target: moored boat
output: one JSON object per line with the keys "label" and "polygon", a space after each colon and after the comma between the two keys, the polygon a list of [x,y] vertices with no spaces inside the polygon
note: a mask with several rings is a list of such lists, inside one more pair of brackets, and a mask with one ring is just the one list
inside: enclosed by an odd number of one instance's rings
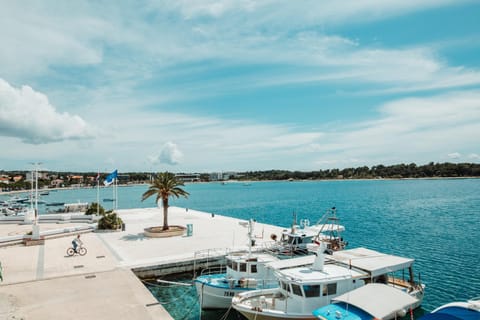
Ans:
{"label": "moored boat", "polygon": [[[324,256],[322,246],[319,249],[313,265],[309,267],[302,267],[275,271],[280,284],[278,289],[256,290],[236,295],[232,301],[232,307],[249,319],[314,319],[313,311],[318,308],[330,304],[332,299],[370,283],[384,283],[399,290],[403,290],[416,300],[410,307],[414,308],[418,306],[423,298],[423,286],[414,282],[387,276],[391,273],[411,267],[413,259],[384,254],[363,248],[340,251],[335,252],[331,255]],[[350,259],[345,262],[346,257]]]}
{"label": "moored boat", "polygon": [[[325,213],[316,223],[311,225],[309,219],[301,219],[297,225],[295,213],[291,228],[283,230],[280,238],[272,248],[273,251],[286,255],[301,254],[306,254],[309,252],[316,252],[320,243],[326,244],[326,249],[331,252],[345,249],[348,243],[343,240],[342,234],[345,230],[344,226],[339,224],[339,220],[336,213],[336,207],[331,207]],[[276,235],[272,235],[272,240],[277,240]]]}
{"label": "moored boat", "polygon": [[332,299],[332,304],[314,310],[312,314],[320,320],[369,320],[374,319],[387,320],[404,317],[411,308],[418,303],[416,298],[403,291],[387,285],[378,283],[371,283],[364,286]]}
{"label": "moored boat", "polygon": [[430,313],[419,319],[422,320],[480,320],[480,297],[476,297],[464,302],[454,302],[448,303],[437,308]]}

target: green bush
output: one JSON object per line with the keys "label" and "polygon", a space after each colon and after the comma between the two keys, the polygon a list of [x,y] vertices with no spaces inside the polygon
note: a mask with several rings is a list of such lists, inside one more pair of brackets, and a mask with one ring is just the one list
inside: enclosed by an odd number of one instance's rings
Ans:
{"label": "green bush", "polygon": [[97,208],[100,215],[104,215],[105,213],[105,209],[99,204],[95,202],[92,202],[88,207],[85,213],[87,215],[96,215],[97,213]]}
{"label": "green bush", "polygon": [[117,216],[117,214],[110,210],[106,212],[105,213],[102,218],[98,221],[98,229],[107,230],[116,230],[121,228],[123,222],[121,218]]}

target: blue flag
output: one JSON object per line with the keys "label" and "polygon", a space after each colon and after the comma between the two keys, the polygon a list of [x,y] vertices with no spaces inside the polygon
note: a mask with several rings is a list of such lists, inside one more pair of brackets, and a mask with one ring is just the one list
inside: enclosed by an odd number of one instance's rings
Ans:
{"label": "blue flag", "polygon": [[117,180],[118,173],[116,169],[115,171],[114,171],[105,178],[104,183],[105,186],[108,186],[113,183],[116,178]]}

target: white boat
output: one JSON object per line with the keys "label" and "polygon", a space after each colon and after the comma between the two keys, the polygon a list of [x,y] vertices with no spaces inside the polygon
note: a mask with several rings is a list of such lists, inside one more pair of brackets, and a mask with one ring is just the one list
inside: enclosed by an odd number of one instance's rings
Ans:
{"label": "white boat", "polygon": [[421,283],[420,276],[418,281],[415,280],[413,269],[414,259],[391,255],[361,247],[358,248],[335,252],[328,258],[337,263],[342,263],[358,270],[368,273],[369,277],[369,282],[374,283],[384,283],[408,293],[417,299],[417,303],[411,307],[414,309],[421,305],[424,295],[425,285]]}
{"label": "white boat", "polygon": [[[239,294],[232,299],[232,307],[241,313],[248,319],[264,320],[269,319],[316,319],[312,313],[315,309],[330,304],[332,299],[363,286],[368,283],[382,283],[386,282],[391,286],[404,291],[416,299],[412,308],[418,306],[423,298],[423,286],[411,281],[391,277],[387,274],[407,268],[411,268],[414,260],[386,254],[362,248],[334,252],[330,255],[324,255],[323,244],[318,250],[313,266],[279,270],[275,272],[280,284],[280,288],[263,290],[256,290]],[[348,256],[349,260],[345,261]]]}
{"label": "white boat", "polygon": [[420,320],[480,320],[480,297],[476,297],[469,300],[465,302],[452,302],[441,306],[437,308],[430,313],[422,317]]}
{"label": "white boat", "polygon": [[227,309],[231,304],[232,297],[238,293],[256,289],[277,287],[278,283],[273,275],[273,271],[265,267],[266,263],[278,260],[275,256],[263,253],[259,254],[250,254],[246,252],[240,252],[231,254],[226,257],[226,273],[209,273],[210,270],[196,278],[194,281],[199,298],[199,302],[202,309]]}
{"label": "white boat", "polygon": [[371,283],[364,286],[332,299],[332,304],[314,310],[312,314],[317,318],[321,320],[369,320],[373,319],[386,320],[401,318],[405,316],[412,306],[418,303],[416,298],[403,291],[387,285],[378,283]]}
{"label": "white boat", "polygon": [[[332,206],[315,224],[311,225],[309,219],[301,219],[299,224],[296,223],[296,218],[294,214],[294,221],[290,230],[286,229],[282,232],[281,237],[278,241],[272,248],[273,251],[286,255],[297,254],[312,252],[316,252],[321,241],[327,245],[326,249],[331,252],[344,249],[348,243],[344,241],[341,234],[345,231],[345,227],[339,224],[339,220],[336,214],[336,208]],[[272,240],[277,240],[276,235],[272,235]]]}
{"label": "white boat", "polygon": [[234,252],[227,255],[226,260],[225,271],[221,271],[217,268],[203,270],[201,275],[197,277],[194,281],[199,298],[199,302],[202,309],[228,309],[231,305],[231,301],[233,296],[239,293],[251,290],[273,288],[278,287],[278,281],[274,274],[274,270],[313,263],[313,256],[307,257],[307,259],[299,259],[293,258],[281,260],[276,255],[263,251],[252,252],[254,222],[251,220],[248,222],[242,222],[243,225],[248,226],[249,244],[249,251]]}
{"label": "white boat", "polygon": [[232,307],[248,319],[252,320],[281,319],[314,319],[312,311],[321,305],[329,304],[332,298],[339,295],[364,285],[367,277],[365,273],[350,269],[346,266],[337,264],[324,264],[324,256],[323,251],[326,245],[321,245],[318,254],[314,259],[312,265],[294,268],[290,268],[276,271],[280,286],[274,289],[256,290],[239,294],[232,299]]}

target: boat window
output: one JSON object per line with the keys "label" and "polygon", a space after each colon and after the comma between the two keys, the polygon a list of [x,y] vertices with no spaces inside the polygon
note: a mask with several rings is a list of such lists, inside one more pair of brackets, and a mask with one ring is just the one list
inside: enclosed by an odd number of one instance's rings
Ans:
{"label": "boat window", "polygon": [[331,283],[323,286],[323,292],[322,294],[323,296],[332,295],[336,294],[337,290],[337,283]]}
{"label": "boat window", "polygon": [[257,265],[256,264],[252,264],[251,267],[251,273],[257,273]]}
{"label": "boat window", "polygon": [[284,290],[288,292],[290,292],[290,287],[288,283],[282,282],[281,283],[283,290]]}
{"label": "boat window", "polygon": [[301,289],[301,287],[299,285],[291,283],[293,284],[291,284],[292,288],[292,292],[296,295],[301,296],[303,296]]}
{"label": "boat window", "polygon": [[246,263],[240,263],[240,272],[245,272],[247,271],[247,267]]}
{"label": "boat window", "polygon": [[238,270],[238,263],[234,261],[232,261],[232,269],[236,271]]}
{"label": "boat window", "polygon": [[304,285],[303,288],[306,297],[319,297],[320,295],[320,285]]}
{"label": "boat window", "polygon": [[229,259],[227,259],[227,267],[232,269],[233,267],[233,261]]}

